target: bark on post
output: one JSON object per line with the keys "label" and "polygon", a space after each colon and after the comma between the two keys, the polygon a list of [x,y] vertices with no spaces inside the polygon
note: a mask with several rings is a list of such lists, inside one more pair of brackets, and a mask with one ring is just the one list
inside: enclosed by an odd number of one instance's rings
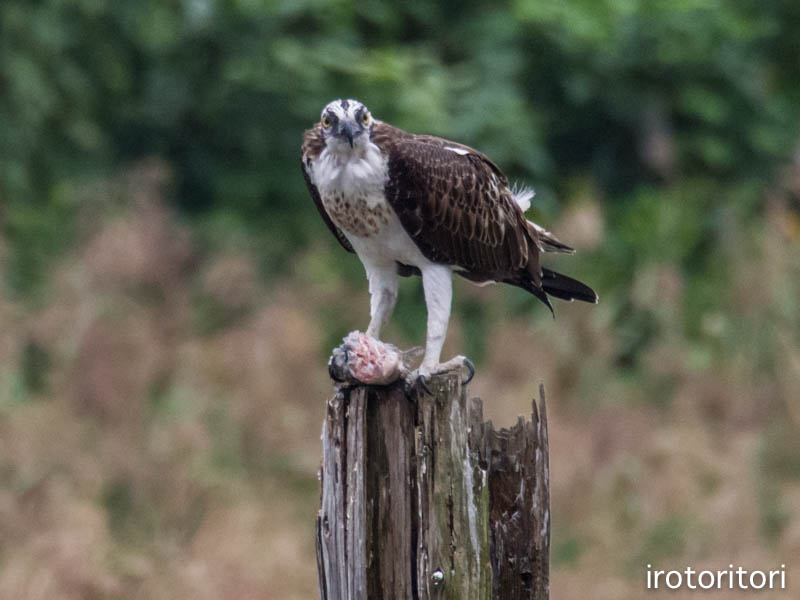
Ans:
{"label": "bark on post", "polygon": [[541,388],[539,407],[534,400],[530,422],[521,417],[515,427],[495,431],[491,423],[483,422],[481,400],[468,398],[456,375],[434,377],[431,387],[433,394],[407,398],[401,384],[385,387],[359,385],[339,387],[329,403],[323,430],[322,496],[317,525],[317,555],[320,596],[322,600],[437,599],[489,600],[547,599],[549,595],[549,488],[547,427],[544,394]]}

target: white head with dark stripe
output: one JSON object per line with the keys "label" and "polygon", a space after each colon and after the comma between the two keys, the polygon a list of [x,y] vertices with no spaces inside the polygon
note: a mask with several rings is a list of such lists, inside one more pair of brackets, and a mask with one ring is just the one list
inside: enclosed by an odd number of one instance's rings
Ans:
{"label": "white head with dark stripe", "polygon": [[363,103],[352,99],[339,99],[327,104],[322,111],[320,120],[326,144],[329,150],[339,153],[348,153],[367,145],[369,138],[369,133],[373,120],[369,111]]}

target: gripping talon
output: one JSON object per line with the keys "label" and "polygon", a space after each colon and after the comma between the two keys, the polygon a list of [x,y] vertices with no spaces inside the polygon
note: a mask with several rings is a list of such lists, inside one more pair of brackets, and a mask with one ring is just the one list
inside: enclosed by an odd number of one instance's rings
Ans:
{"label": "gripping talon", "polygon": [[433,395],[433,394],[427,383],[427,377],[420,373],[416,379],[416,384],[420,386],[429,395]]}
{"label": "gripping talon", "polygon": [[469,371],[469,375],[467,376],[466,380],[462,381],[462,385],[466,385],[470,383],[474,376],[475,372],[475,366],[473,362],[468,358],[464,356],[464,366],[466,366]]}
{"label": "gripping talon", "polygon": [[412,373],[408,373],[405,378],[404,389],[406,395],[409,399],[413,399],[415,392],[423,391],[429,395],[433,395],[433,394],[427,383],[427,379],[423,374],[419,373],[415,375]]}
{"label": "gripping talon", "polygon": [[328,363],[328,368],[329,376],[332,380],[337,381],[339,381],[337,375],[336,377],[335,371],[333,366],[334,358],[332,354],[329,358]]}
{"label": "gripping talon", "polygon": [[[345,374],[348,373],[349,353],[348,346],[344,344],[333,352],[328,362],[328,369],[330,378],[337,383],[344,383],[347,381],[346,376],[340,376],[340,372]],[[339,349],[343,355],[343,360],[341,360],[340,355],[336,354]]]}

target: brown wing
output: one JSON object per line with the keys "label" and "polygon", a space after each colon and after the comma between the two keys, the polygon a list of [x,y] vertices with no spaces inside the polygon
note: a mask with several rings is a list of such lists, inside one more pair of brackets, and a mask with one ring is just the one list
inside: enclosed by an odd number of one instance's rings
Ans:
{"label": "brown wing", "polygon": [[387,199],[397,214],[403,226],[428,259],[434,262],[457,266],[478,278],[501,280],[523,270],[528,272],[536,285],[540,284],[539,250],[522,212],[515,202],[506,177],[485,155],[466,146],[431,136],[413,135],[378,121],[373,127],[371,139],[388,158],[389,177],[386,187]]}
{"label": "brown wing", "polygon": [[302,170],[306,185],[313,200],[321,216],[328,227],[345,249],[350,252],[355,252],[349,241],[341,230],[335,225],[326,211],[323,204],[318,190],[311,180],[309,174],[310,164],[312,160],[318,157],[324,147],[324,140],[322,136],[321,128],[318,125],[313,128],[305,132],[302,147]]}

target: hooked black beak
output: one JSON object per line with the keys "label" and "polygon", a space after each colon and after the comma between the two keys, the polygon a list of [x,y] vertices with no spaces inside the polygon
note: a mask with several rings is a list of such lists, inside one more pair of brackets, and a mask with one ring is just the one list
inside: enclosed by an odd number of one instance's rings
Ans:
{"label": "hooked black beak", "polygon": [[342,124],[340,134],[346,137],[348,141],[351,148],[353,148],[354,144],[353,140],[360,132],[354,122],[347,121]]}

